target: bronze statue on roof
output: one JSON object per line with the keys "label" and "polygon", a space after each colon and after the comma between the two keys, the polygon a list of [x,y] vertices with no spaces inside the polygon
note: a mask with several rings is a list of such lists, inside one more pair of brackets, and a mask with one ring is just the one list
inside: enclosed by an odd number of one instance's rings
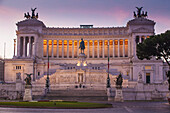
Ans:
{"label": "bronze statue on roof", "polygon": [[29,12],[25,13],[24,14],[24,18],[29,19],[38,19],[38,14],[37,12],[35,16],[35,10],[38,8],[31,8],[32,14],[32,16],[30,16]]}
{"label": "bronze statue on roof", "polygon": [[134,12],[134,18],[144,18],[148,17],[147,12],[146,10],[146,12],[142,11],[142,9],[143,7],[138,8],[140,7],[136,7],[137,9],[137,14],[134,10],[133,14]]}

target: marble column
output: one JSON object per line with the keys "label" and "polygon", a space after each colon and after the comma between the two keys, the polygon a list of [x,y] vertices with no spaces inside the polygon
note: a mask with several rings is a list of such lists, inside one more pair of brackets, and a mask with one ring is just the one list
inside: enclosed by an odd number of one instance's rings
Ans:
{"label": "marble column", "polygon": [[140,39],[143,37],[139,36],[139,42],[140,44],[142,40]]}
{"label": "marble column", "polygon": [[137,37],[132,35],[133,40],[132,41],[133,44],[130,45],[134,46],[132,48],[132,52],[134,53],[131,55],[135,57],[133,58],[137,58],[136,53],[136,49],[137,45],[135,40],[136,38]]}
{"label": "marble column", "polygon": [[17,56],[16,55],[15,51],[16,53],[16,39],[14,39],[14,52],[13,57]]}
{"label": "marble column", "polygon": [[114,51],[115,46],[114,39],[113,42],[113,59],[115,56],[115,49]]}
{"label": "marble column", "polygon": [[130,39],[128,39],[128,57],[130,57],[130,51],[131,53],[130,46]]}
{"label": "marble column", "polygon": [[123,57],[125,57],[125,39],[123,39]]}
{"label": "marble column", "polygon": [[77,58],[79,55],[79,40],[77,40]]}
{"label": "marble column", "polygon": [[57,58],[59,58],[59,40],[57,40]]}
{"label": "marble column", "polygon": [[67,40],[67,58],[69,58],[69,40]]}
{"label": "marble column", "polygon": [[87,47],[88,45],[87,52],[87,58],[89,58],[89,40],[87,40]]}
{"label": "marble column", "polygon": [[35,55],[39,52],[37,52],[38,50],[36,46],[37,46],[37,38],[33,37],[34,42],[33,43],[33,56],[37,56]]}
{"label": "marble column", "polygon": [[31,37],[29,37],[29,57],[31,57],[31,50],[32,52],[31,47]]}
{"label": "marble column", "polygon": [[104,48],[105,48],[104,43],[105,40],[103,40],[102,43],[103,50],[102,55],[104,59],[104,51],[105,53]]}
{"label": "marble column", "polygon": [[72,40],[72,58],[74,58],[74,40]]}
{"label": "marble column", "polygon": [[92,40],[92,58],[94,58],[94,40]]}
{"label": "marble column", "polygon": [[21,46],[20,48],[21,44],[20,46],[21,43],[20,42],[21,38],[20,40],[21,37],[17,37],[17,57],[20,57],[21,56],[20,52]]}
{"label": "marble column", "polygon": [[120,57],[120,40],[118,38],[118,57]]}
{"label": "marble column", "polygon": [[97,40],[98,47],[97,48],[97,58],[99,58],[99,40]]}
{"label": "marble column", "polygon": [[26,41],[26,37],[23,37],[23,57],[25,57],[25,48],[26,50],[25,45]]}
{"label": "marble column", "polygon": [[64,40],[62,40],[62,58],[64,58]]}

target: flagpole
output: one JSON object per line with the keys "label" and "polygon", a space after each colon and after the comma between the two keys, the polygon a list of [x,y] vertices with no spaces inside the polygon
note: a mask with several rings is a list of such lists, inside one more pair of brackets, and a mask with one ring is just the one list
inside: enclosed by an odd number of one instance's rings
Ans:
{"label": "flagpole", "polygon": [[107,88],[110,88],[110,83],[109,70],[109,41],[108,43],[108,71],[107,84]]}
{"label": "flagpole", "polygon": [[46,85],[46,93],[50,92],[49,91],[49,81],[50,83],[49,76],[49,46],[47,46],[47,51],[48,49],[47,54],[48,59],[47,68],[47,72]]}

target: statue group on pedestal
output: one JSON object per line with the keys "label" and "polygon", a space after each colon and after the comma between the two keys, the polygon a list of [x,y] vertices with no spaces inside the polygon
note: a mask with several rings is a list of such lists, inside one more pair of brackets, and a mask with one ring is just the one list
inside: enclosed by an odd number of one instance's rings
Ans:
{"label": "statue group on pedestal", "polygon": [[[135,11],[134,12],[134,18],[138,18],[143,17],[144,18],[148,17],[147,11],[145,12],[143,11],[142,10],[143,7],[138,8],[140,7],[136,7],[137,9],[137,15]],[[140,12],[142,11],[142,13]]]}
{"label": "statue group on pedestal", "polygon": [[36,18],[34,19],[38,19],[38,12],[35,16],[35,11],[37,8],[32,9],[31,7],[32,15],[31,17],[29,13],[30,12],[24,13],[24,17],[28,19],[32,18],[30,19],[32,19]]}
{"label": "statue group on pedestal", "polygon": [[26,85],[31,85],[31,75],[33,74],[27,74],[26,72],[27,77],[25,79]]}
{"label": "statue group on pedestal", "polygon": [[118,77],[116,79],[116,87],[118,88],[122,88],[123,78],[121,74],[121,72]]}

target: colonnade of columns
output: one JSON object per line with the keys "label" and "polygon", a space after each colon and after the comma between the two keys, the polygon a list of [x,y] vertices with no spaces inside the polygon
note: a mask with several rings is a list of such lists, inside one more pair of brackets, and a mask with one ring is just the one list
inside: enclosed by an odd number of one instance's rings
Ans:
{"label": "colonnade of columns", "polygon": [[17,50],[17,56],[20,57],[31,57],[35,54],[33,53],[34,43],[34,37],[30,36],[32,37],[25,36],[27,37],[21,37],[19,38],[17,44],[18,44],[17,47],[18,45]]}
{"label": "colonnade of columns", "polygon": [[141,43],[147,38],[149,38],[149,36],[136,36],[136,40],[135,38],[136,42],[137,43]]}
{"label": "colonnade of columns", "polygon": [[137,36],[134,36],[133,49],[133,55],[136,59],[137,58],[136,51],[137,44],[142,43],[145,39],[151,37],[149,36],[139,35],[135,35]]}
{"label": "colonnade of columns", "polygon": [[[113,40],[84,40],[85,44],[85,48],[84,52],[88,59],[89,58],[107,58],[108,56],[108,51],[109,53],[109,57],[126,57],[130,56],[130,44],[128,39],[117,39]],[[78,57],[80,53],[79,44],[81,40],[43,40],[43,57],[47,57],[47,56],[55,58],[76,58]]]}

